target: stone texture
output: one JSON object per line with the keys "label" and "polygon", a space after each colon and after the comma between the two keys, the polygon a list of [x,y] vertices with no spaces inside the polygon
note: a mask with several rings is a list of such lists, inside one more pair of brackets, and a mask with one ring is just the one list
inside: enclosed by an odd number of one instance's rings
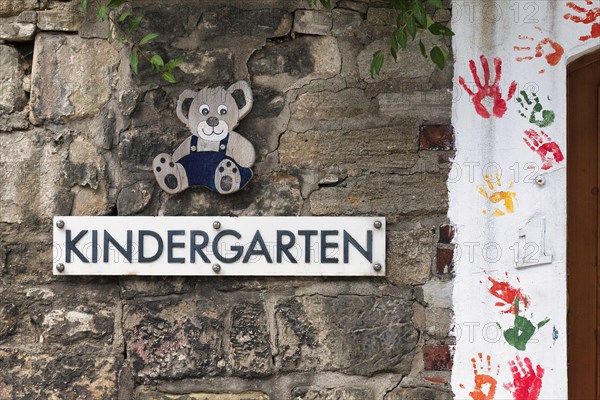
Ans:
{"label": "stone texture", "polygon": [[336,388],[330,389],[306,387],[298,387],[293,389],[291,395],[294,400],[361,400],[374,398],[371,390],[360,388]]}
{"label": "stone texture", "polygon": [[437,248],[436,253],[436,272],[439,274],[447,274],[453,272],[453,258],[454,250],[452,249]]}
{"label": "stone texture", "polygon": [[452,369],[452,353],[449,345],[424,345],[423,348],[423,353],[424,365],[426,370],[443,371],[448,371]]}
{"label": "stone texture", "polygon": [[0,304],[0,340],[4,339],[15,332],[17,326],[18,310],[14,304],[10,303]]}
{"label": "stone texture", "polygon": [[234,68],[233,53],[228,49],[213,49],[201,51],[188,52],[184,62],[180,64],[179,69],[188,76],[183,79],[197,87],[223,85],[227,85],[233,78]]}
{"label": "stone texture", "polygon": [[451,281],[443,281],[436,279],[432,279],[423,286],[424,299],[427,304],[431,307],[452,308],[452,293],[453,285]]}
{"label": "stone texture", "polygon": [[386,276],[393,284],[422,284],[429,280],[431,276],[432,254],[432,234],[431,230],[425,227],[415,227],[417,228],[405,231],[387,231],[387,239]]}
{"label": "stone texture", "polygon": [[9,17],[18,15],[24,11],[33,10],[38,8],[38,0],[4,0],[0,2],[0,17]]}
{"label": "stone texture", "polygon": [[4,45],[0,44],[0,115],[12,113],[13,111],[22,109],[26,101],[25,92],[23,88],[23,82],[24,74],[20,62],[20,55],[16,49],[8,45]]}
{"label": "stone texture", "polygon": [[389,80],[410,79],[428,79],[436,68],[429,58],[424,58],[420,52],[418,41],[410,41],[405,50],[400,50],[396,62],[386,53],[386,61],[383,66],[380,75],[376,75],[372,78],[370,74],[370,66],[374,52],[380,49],[387,49],[389,46],[389,39],[374,42],[365,47],[358,56],[358,64],[360,76],[364,81],[369,83]]}
{"label": "stone texture", "polygon": [[0,350],[0,368],[3,372],[0,377],[0,397],[4,399],[29,398],[42,398],[51,400],[68,399],[93,399],[106,400],[115,398],[117,390],[117,372],[122,359],[115,357],[97,358],[89,356],[57,356],[41,354],[28,354],[22,351]]}
{"label": "stone texture", "polygon": [[95,116],[109,98],[115,70],[119,60],[118,55],[114,48],[104,40],[90,39],[82,39],[77,36],[67,35],[55,35],[42,33],[36,36],[32,73],[31,108],[31,119],[33,124],[40,124],[46,120],[57,122]]}
{"label": "stone texture", "polygon": [[419,130],[419,150],[450,150],[454,148],[454,132],[451,125],[422,125]]}
{"label": "stone texture", "polygon": [[32,40],[36,30],[36,11],[24,11],[18,16],[6,18],[0,18],[0,40],[4,40],[10,42],[20,42]]}
{"label": "stone texture", "polygon": [[451,225],[445,224],[439,226],[439,238],[438,243],[443,244],[450,244],[454,238],[455,232],[455,227]]}
{"label": "stone texture", "polygon": [[349,9],[349,10],[356,11],[362,14],[366,14],[368,9],[368,4],[364,2],[360,1],[342,0],[337,3],[337,7]]}
{"label": "stone texture", "polygon": [[44,10],[38,12],[37,26],[40,30],[47,31],[54,31],[77,32],[84,18],[80,10],[73,8],[58,8],[60,9]]}
{"label": "stone texture", "polygon": [[154,193],[154,184],[147,181],[141,181],[135,183],[132,185],[122,189],[119,194],[117,200],[117,210],[120,215],[134,215],[144,210],[150,202]]}
{"label": "stone texture", "polygon": [[198,377],[222,373],[226,364],[222,340],[224,317],[214,302],[204,301],[199,310],[194,299],[170,296],[155,300],[135,299],[124,308],[124,334],[134,370],[134,378],[139,381],[145,381],[156,378],[163,379],[180,379],[186,377]]}
{"label": "stone texture", "polygon": [[277,303],[275,316],[277,325],[279,351],[276,357],[278,363],[284,371],[319,371],[338,370],[346,374],[371,375],[384,371],[392,371],[405,374],[410,368],[417,338],[417,332],[411,322],[412,310],[410,303],[410,291],[402,289],[396,296],[388,295],[382,297],[341,295],[332,298],[318,295],[290,298]]}
{"label": "stone texture", "polygon": [[381,114],[392,116],[408,116],[425,121],[444,123],[450,120],[452,93],[446,90],[432,90],[430,91],[419,91],[399,93],[383,93],[377,96]]}
{"label": "stone texture", "polygon": [[313,10],[297,10],[294,15],[294,19],[293,30],[298,33],[317,35],[330,35],[332,30],[333,18],[331,11]]}
{"label": "stone texture", "polygon": [[332,12],[332,34],[337,37],[342,36],[351,36],[360,31],[361,26],[363,23],[363,19],[360,13],[348,10],[338,9],[334,9]]}
{"label": "stone texture", "polygon": [[385,396],[385,400],[413,400],[417,399],[422,400],[451,400],[454,398],[451,393],[444,391],[432,388],[424,387],[417,387],[411,388],[399,387],[391,392]]}
{"label": "stone texture", "polygon": [[176,394],[169,394],[161,393],[149,390],[140,390],[136,392],[135,400],[163,400],[167,399],[172,400],[269,400],[269,396],[265,393],[256,391],[232,392],[214,393],[216,392],[192,392],[180,395]]}
{"label": "stone texture", "polygon": [[431,337],[439,339],[443,339],[448,337],[453,322],[452,318],[453,314],[452,310],[443,308],[428,307],[425,312],[425,332]]}
{"label": "stone texture", "polygon": [[246,10],[233,7],[221,7],[217,10],[209,11],[203,14],[198,28],[201,39],[210,39],[221,36],[256,36],[269,38],[285,36],[290,32],[292,25],[292,15],[285,10],[273,8],[266,8],[254,10]]}
{"label": "stone texture", "polygon": [[264,48],[254,53],[248,63],[248,70],[254,76],[254,80],[258,85],[270,87],[280,90],[287,90],[292,87],[299,87],[312,80],[329,78],[339,72],[341,67],[341,58],[336,39],[328,36],[318,37],[304,36],[291,41],[268,43]]}
{"label": "stone texture", "polygon": [[229,336],[229,341],[231,348],[230,360],[231,368],[234,374],[244,376],[257,376],[266,375],[272,372],[273,368],[273,360],[271,356],[271,350],[269,342],[269,333],[267,329],[267,320],[266,313],[261,304],[256,304],[248,303],[234,306],[231,312],[231,330]]}

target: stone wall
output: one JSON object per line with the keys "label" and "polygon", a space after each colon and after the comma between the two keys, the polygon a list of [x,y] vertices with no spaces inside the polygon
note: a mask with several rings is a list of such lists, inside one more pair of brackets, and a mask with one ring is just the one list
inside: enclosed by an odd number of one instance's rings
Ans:
{"label": "stone wall", "polygon": [[[439,72],[412,43],[395,64],[388,59],[380,77],[370,78],[368,68],[374,50],[388,47],[394,15],[385,2],[339,1],[331,12],[318,8],[310,9],[304,1],[132,1],[133,11],[144,16],[142,30],[161,34],[152,47],[165,58],[185,54],[186,60],[175,73],[178,84],[165,84],[144,64],[137,78],[130,73],[128,48],[105,40],[109,26],[79,14],[79,1],[0,0],[0,371],[0,398],[123,399],[451,399],[449,384],[453,340],[447,336],[451,325],[452,228],[447,225],[447,178],[453,149],[453,131],[450,125],[452,65]],[[55,215],[384,215],[387,219],[387,278],[255,278],[61,277],[52,275],[51,218]],[[172,151],[189,133],[175,115],[176,99],[183,89],[229,84],[242,78],[251,82],[256,105],[236,130],[253,142],[258,154],[254,179],[245,190],[224,198],[199,187],[171,197],[158,189],[150,166],[155,154]],[[430,13],[435,20],[448,22],[449,8]]]}

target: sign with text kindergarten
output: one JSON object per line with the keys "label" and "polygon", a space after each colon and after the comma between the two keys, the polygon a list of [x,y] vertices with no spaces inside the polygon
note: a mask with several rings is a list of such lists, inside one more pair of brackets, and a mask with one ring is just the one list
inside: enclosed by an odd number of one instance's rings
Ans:
{"label": "sign with text kindergarten", "polygon": [[54,275],[182,275],[291,276],[385,276],[385,218],[377,217],[141,217],[65,217],[54,217],[53,239]]}

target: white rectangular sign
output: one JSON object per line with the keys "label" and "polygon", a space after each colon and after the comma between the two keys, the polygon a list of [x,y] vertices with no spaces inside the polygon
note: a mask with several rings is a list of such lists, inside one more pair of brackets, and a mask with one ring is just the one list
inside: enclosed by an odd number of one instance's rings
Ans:
{"label": "white rectangular sign", "polygon": [[65,217],[54,217],[53,239],[54,275],[179,275],[297,276],[385,276],[385,218],[379,217],[177,217],[121,217],[117,216],[95,217]]}

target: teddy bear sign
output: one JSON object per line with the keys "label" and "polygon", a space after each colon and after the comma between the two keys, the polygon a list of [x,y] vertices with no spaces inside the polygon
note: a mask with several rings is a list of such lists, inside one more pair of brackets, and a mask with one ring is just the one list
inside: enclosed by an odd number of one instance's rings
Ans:
{"label": "teddy bear sign", "polygon": [[226,89],[222,87],[205,88],[200,91],[185,90],[179,97],[177,104],[177,116],[193,133],[170,155],[162,153],[155,157],[152,166],[158,184],[166,193],[175,194],[181,192],[192,186],[200,185],[220,194],[231,194],[243,188],[253,176],[252,167],[256,157],[253,145],[245,138],[233,130],[241,119],[249,113],[253,103],[252,93],[249,84],[244,81],[238,81]]}

